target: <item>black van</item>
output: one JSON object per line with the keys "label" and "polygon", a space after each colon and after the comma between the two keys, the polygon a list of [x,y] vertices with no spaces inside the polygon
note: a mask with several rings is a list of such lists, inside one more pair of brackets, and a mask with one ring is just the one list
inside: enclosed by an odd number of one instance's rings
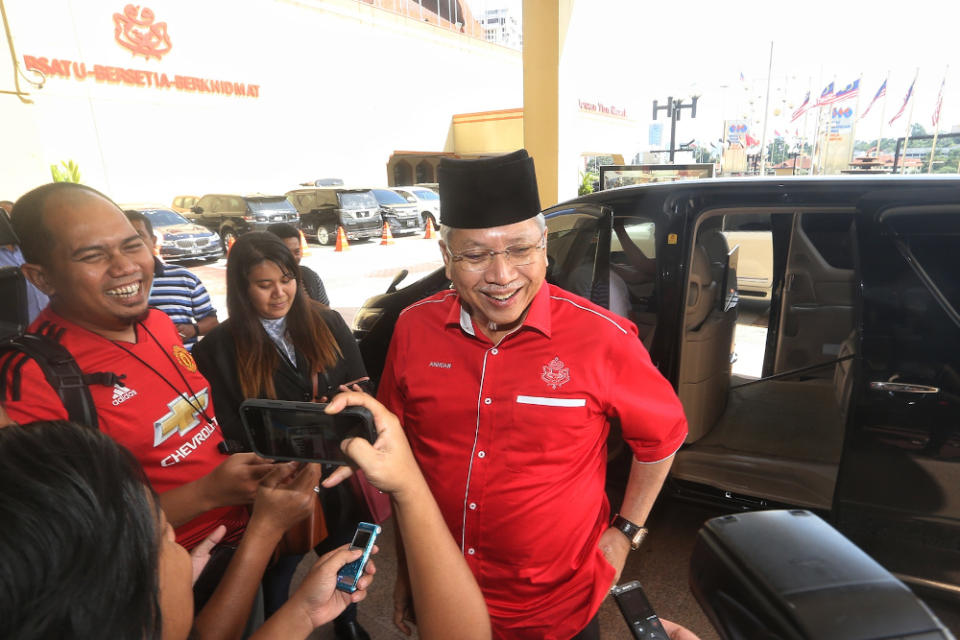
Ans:
{"label": "black van", "polygon": [[[691,423],[688,439],[676,456],[665,492],[682,498],[738,510],[796,506],[812,509],[828,517],[843,533],[912,586],[960,594],[960,177],[876,177],[707,180],[644,185],[598,192],[547,209],[549,280],[633,320],[653,361],[676,389]],[[369,299],[357,315],[358,335],[370,375],[378,376],[396,315],[408,303],[450,285],[439,271],[404,289]],[[753,261],[753,269],[770,272],[769,296],[738,296],[737,263]],[[771,250],[765,259],[756,248],[764,243],[737,244],[738,232],[767,233]],[[614,464],[629,463],[625,452]]]}
{"label": "black van", "polygon": [[370,189],[353,189],[340,186],[327,186],[323,187],[307,187],[287,192],[286,197],[301,215],[301,227],[306,235],[314,238],[321,244],[333,244],[336,240],[338,226],[343,227],[348,240],[364,240],[381,237],[383,221],[380,212],[380,204]]}

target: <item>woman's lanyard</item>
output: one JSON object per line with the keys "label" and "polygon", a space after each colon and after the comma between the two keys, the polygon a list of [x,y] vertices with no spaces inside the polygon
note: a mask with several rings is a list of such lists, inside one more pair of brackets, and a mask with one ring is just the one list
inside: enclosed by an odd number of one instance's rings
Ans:
{"label": "woman's lanyard", "polygon": [[181,371],[175,360],[166,352],[163,346],[142,321],[137,321],[136,325],[142,328],[152,340],[170,363],[190,393],[189,397],[179,389],[154,367],[135,353],[118,342],[107,340],[112,344],[132,357],[157,376],[179,396],[188,403],[195,412],[203,417],[210,426],[216,424],[206,412],[205,408]]}

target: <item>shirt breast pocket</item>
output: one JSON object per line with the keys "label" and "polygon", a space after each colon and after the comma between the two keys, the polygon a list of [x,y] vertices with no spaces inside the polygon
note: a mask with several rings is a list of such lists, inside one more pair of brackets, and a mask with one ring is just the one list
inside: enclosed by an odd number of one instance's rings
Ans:
{"label": "shirt breast pocket", "polygon": [[517,395],[514,401],[512,427],[504,447],[507,464],[511,469],[527,473],[550,472],[555,465],[568,464],[585,448],[591,447],[600,435],[592,433],[596,430],[587,405],[587,398],[582,396],[543,396]]}

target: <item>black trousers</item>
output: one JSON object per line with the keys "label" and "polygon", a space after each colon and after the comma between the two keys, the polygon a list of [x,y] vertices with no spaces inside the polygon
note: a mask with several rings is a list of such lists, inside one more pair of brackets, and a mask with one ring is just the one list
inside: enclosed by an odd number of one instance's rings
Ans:
{"label": "black trousers", "polygon": [[600,631],[598,614],[586,625],[587,626],[570,640],[600,640]]}

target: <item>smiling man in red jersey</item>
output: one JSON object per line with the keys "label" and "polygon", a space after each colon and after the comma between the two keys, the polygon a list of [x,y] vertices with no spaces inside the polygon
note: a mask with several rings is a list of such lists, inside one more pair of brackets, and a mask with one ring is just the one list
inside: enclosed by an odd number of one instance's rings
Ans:
{"label": "smiling man in red jersey", "polygon": [[[507,155],[477,160],[444,160],[439,167],[440,198],[443,203],[440,249],[455,290],[442,292],[409,306],[398,319],[379,389],[379,399],[401,418],[414,452],[447,522],[484,594],[496,638],[598,639],[597,612],[610,587],[618,581],[629,551],[638,546],[646,532],[643,525],[687,431],[683,410],[671,386],[651,363],[633,324],[582,298],[545,282],[547,229],[540,208],[532,159],[522,150]],[[604,491],[607,434],[610,420],[618,419],[634,457],[623,505],[613,518]],[[395,622],[403,630],[408,587],[401,567],[395,595]]]}
{"label": "smiling man in red jersey", "polygon": [[[147,309],[154,264],[151,253],[118,206],[93,188],[69,183],[51,183],[25,194],[14,205],[11,219],[27,262],[21,267],[26,277],[50,297],[50,304],[31,325],[28,331],[48,335],[71,353],[84,374],[96,409],[99,428],[130,450],[143,466],[167,516],[176,529],[178,542],[191,549],[222,524],[227,527],[226,542],[237,540],[247,519],[245,504],[251,503],[261,478],[271,466],[252,454],[223,455],[217,448],[222,439],[213,411],[207,382],[198,372],[193,358],[183,346],[172,322],[160,311]],[[4,377],[3,407],[16,423],[68,418],[64,405],[36,363],[12,352],[0,361]]]}

